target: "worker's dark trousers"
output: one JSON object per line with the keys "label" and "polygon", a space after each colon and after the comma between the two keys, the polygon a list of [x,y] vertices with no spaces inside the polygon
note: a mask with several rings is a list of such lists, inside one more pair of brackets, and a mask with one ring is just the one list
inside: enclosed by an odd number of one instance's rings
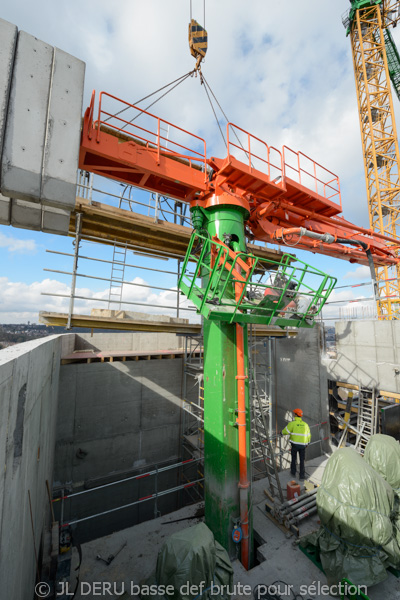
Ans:
{"label": "worker's dark trousers", "polygon": [[300,463],[300,478],[305,478],[305,454],[306,446],[299,445],[292,442],[291,447],[291,458],[292,456],[291,465],[291,473],[294,477],[296,474],[296,467],[297,453],[299,453]]}

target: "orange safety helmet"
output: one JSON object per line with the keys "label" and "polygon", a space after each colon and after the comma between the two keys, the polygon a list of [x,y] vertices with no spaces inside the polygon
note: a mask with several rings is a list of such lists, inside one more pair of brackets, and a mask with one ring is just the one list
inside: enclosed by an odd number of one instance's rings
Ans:
{"label": "orange safety helmet", "polygon": [[303,412],[302,409],[297,408],[293,410],[293,413],[298,416],[301,417],[303,416]]}

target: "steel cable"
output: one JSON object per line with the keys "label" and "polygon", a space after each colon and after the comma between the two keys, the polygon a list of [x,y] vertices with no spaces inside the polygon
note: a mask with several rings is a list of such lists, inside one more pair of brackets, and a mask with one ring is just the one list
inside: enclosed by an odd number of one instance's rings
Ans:
{"label": "steel cable", "polygon": [[[192,70],[178,78],[156,90],[150,94],[149,94],[132,104],[136,105],[149,98],[159,92],[172,85],[177,82],[181,82],[194,73],[194,70]],[[125,111],[132,107],[132,105],[130,105],[117,112],[103,121],[106,122],[115,117],[121,114]],[[170,88],[173,89],[175,88]]]}
{"label": "steel cable", "polygon": [[[214,115],[220,132],[226,148],[228,147],[227,142],[224,135],[221,127],[215,110],[211,99],[207,89],[206,85],[203,86],[205,91],[211,107]],[[204,83],[205,81],[204,77],[201,72],[200,73],[200,79],[201,83],[202,83],[204,79]]]}
{"label": "steel cable", "polygon": [[[230,122],[226,114],[222,108],[212,89],[211,88],[203,74],[201,73],[202,78],[205,84],[210,91],[216,102],[224,117],[228,124]],[[245,149],[238,136],[234,130],[233,132],[238,142],[242,148],[247,158],[249,158],[248,152]]]}

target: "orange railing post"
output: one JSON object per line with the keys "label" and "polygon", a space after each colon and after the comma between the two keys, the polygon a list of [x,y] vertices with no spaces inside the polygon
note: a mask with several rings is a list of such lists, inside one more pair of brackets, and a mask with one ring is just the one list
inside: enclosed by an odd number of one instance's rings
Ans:
{"label": "orange railing post", "polygon": [[103,92],[100,92],[99,97],[98,119],[97,122],[97,135],[96,140],[99,144],[100,139],[101,119],[101,110],[102,98]]}
{"label": "orange railing post", "polygon": [[300,185],[301,183],[301,175],[300,158],[300,153],[297,153],[298,163],[299,182]]}
{"label": "orange railing post", "polygon": [[314,169],[314,175],[316,192],[318,195],[318,183],[316,169],[316,165],[315,161],[313,161]]}
{"label": "orange railing post", "polygon": [[88,123],[87,134],[89,139],[92,139],[93,118],[94,112],[95,94],[95,90],[92,91],[90,106],[89,104],[88,119]]}
{"label": "orange railing post", "polygon": [[[271,175],[271,167],[272,167],[280,171],[283,182],[284,170],[284,160],[281,152],[273,147],[269,147],[267,143],[264,141],[236,125],[229,122],[227,125],[227,157],[229,160],[231,156],[230,151],[230,147],[233,146],[246,155],[250,172],[255,168],[252,162],[255,159],[266,165],[262,170],[267,174],[270,179]],[[247,136],[247,151],[244,145],[243,146],[239,140],[239,145],[231,141],[230,138],[229,131],[231,127],[240,131]],[[251,145],[252,139],[258,142],[264,146],[266,150],[266,158],[252,152]],[[271,149],[275,150],[280,155],[280,167],[271,163],[270,152]]]}
{"label": "orange railing post", "polygon": [[161,164],[160,163],[160,120],[158,117],[157,122],[157,150],[158,148],[157,155],[157,165]]}

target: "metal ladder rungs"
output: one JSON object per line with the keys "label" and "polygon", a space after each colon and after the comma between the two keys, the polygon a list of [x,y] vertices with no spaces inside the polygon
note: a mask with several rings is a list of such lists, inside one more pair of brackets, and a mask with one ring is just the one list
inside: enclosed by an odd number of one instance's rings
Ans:
{"label": "metal ladder rungs", "polygon": [[277,492],[281,502],[284,501],[282,489],[280,483],[279,476],[275,460],[275,455],[268,434],[265,421],[263,409],[270,403],[264,402],[260,394],[258,386],[257,379],[254,374],[254,370],[251,355],[249,355],[249,370],[252,377],[251,381],[254,387],[253,402],[252,401],[253,411],[253,418],[252,418],[258,438],[258,452],[261,452],[270,489],[273,496]]}

